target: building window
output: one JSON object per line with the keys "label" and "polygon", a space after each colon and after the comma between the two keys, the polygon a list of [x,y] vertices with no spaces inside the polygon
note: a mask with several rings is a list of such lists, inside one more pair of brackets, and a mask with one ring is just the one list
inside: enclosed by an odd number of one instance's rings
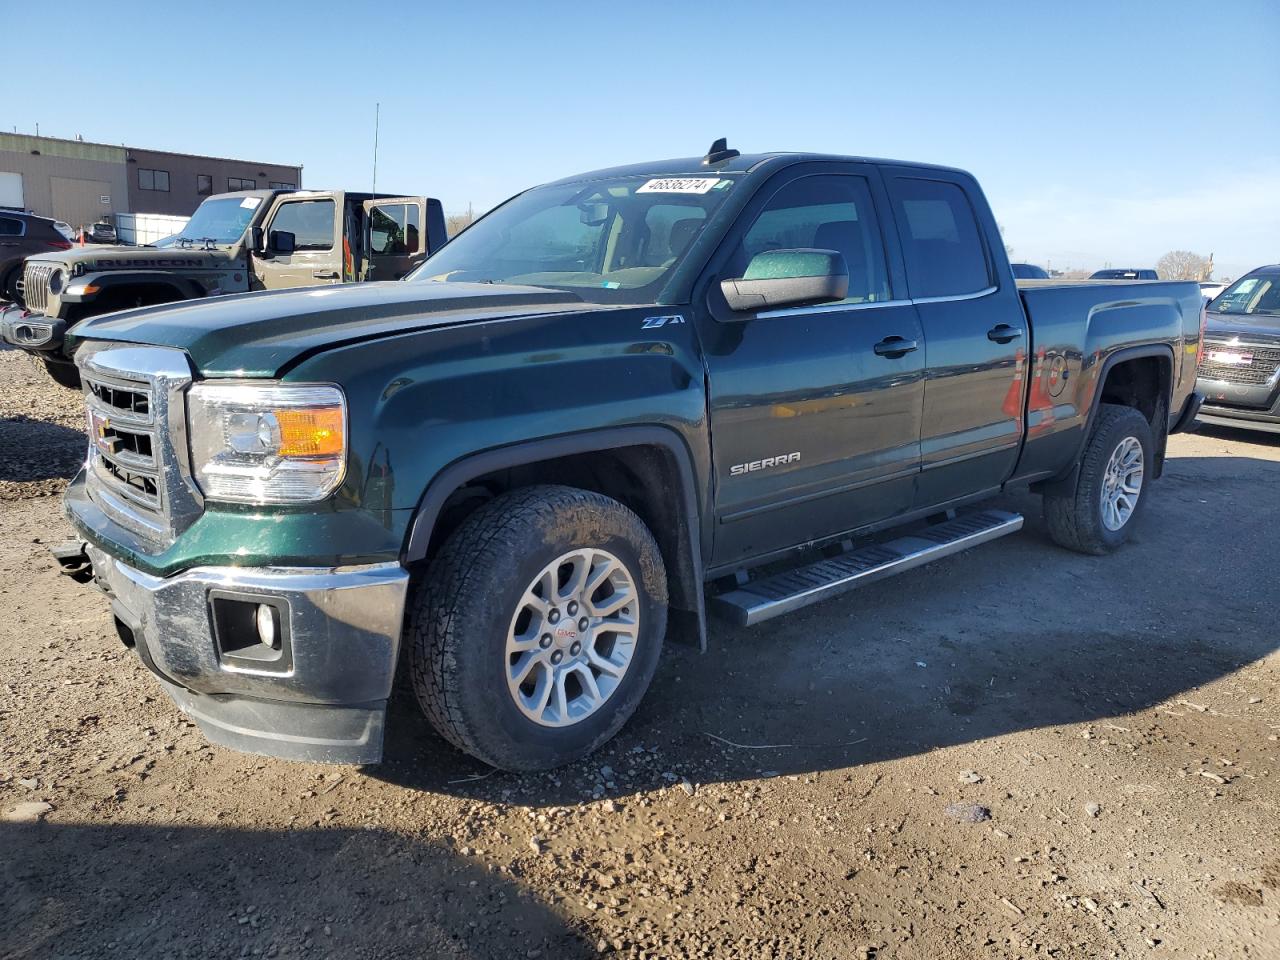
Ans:
{"label": "building window", "polygon": [[271,181],[268,186],[272,189],[291,190],[297,189],[296,183]]}
{"label": "building window", "polygon": [[235,191],[253,190],[257,188],[256,180],[252,179],[234,178],[230,177],[227,179],[228,191]]}
{"label": "building window", "polygon": [[140,190],[149,191],[169,192],[170,188],[169,181],[169,172],[162,170],[138,168],[138,184]]}
{"label": "building window", "polygon": [[213,194],[213,179],[211,175],[205,175],[201,174],[196,176],[197,182],[197,195],[206,196]]}

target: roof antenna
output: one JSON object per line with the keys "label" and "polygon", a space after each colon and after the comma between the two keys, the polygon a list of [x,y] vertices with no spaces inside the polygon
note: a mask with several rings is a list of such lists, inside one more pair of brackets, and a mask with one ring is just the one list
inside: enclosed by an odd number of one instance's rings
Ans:
{"label": "roof antenna", "polygon": [[727,138],[722,137],[714,141],[707,154],[702,160],[703,165],[713,165],[731,159],[740,155],[739,150],[727,148]]}

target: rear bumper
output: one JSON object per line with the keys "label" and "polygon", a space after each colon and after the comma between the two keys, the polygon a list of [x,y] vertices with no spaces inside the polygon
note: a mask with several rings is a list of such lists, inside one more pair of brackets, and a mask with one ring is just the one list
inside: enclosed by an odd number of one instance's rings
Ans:
{"label": "rear bumper", "polygon": [[[192,717],[211,741],[239,750],[293,760],[335,763],[373,763],[381,759],[385,712],[394,677],[408,577],[407,571],[395,563],[331,569],[203,567],[168,578],[149,576],[88,543],[86,547],[96,583],[111,599],[118,630],[183,711]],[[252,611],[265,604],[276,612],[280,649],[274,650],[234,633],[235,621],[219,612],[230,609]]]}
{"label": "rear bumper", "polygon": [[66,321],[28,312],[14,304],[0,310],[0,340],[38,356],[60,357],[66,331]]}

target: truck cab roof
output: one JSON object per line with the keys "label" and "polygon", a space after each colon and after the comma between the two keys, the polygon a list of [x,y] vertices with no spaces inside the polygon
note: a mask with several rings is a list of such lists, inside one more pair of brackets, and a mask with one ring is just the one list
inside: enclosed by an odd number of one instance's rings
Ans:
{"label": "truck cab roof", "polygon": [[806,152],[768,152],[753,154],[740,154],[715,163],[707,163],[705,157],[693,157],[651,161],[599,169],[560,179],[552,183],[563,184],[607,178],[633,176],[670,177],[733,173],[770,174],[792,164],[804,162],[852,162],[894,166],[899,165],[968,175],[967,171],[947,166],[881,158]]}

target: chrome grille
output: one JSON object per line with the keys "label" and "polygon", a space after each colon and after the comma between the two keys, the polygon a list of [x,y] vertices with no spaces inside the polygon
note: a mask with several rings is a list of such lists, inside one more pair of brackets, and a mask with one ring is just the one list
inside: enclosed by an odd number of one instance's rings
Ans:
{"label": "chrome grille", "polygon": [[149,544],[164,547],[202,511],[202,501],[186,467],[185,389],[191,378],[185,355],[173,349],[90,342],[77,352],[86,406],[89,438],[86,491],[107,517]]}
{"label": "chrome grille", "polygon": [[43,314],[47,313],[48,283],[53,272],[59,267],[55,264],[28,261],[24,270],[21,293],[23,303],[29,312]]}
{"label": "chrome grille", "polygon": [[106,379],[97,371],[81,378],[85,388],[90,444],[89,467],[95,480],[112,493],[146,515],[145,519],[157,530],[163,528],[164,503],[160,487],[161,464],[156,454],[155,424],[151,415],[152,391],[150,383],[140,380]]}
{"label": "chrome grille", "polygon": [[[1244,385],[1260,386],[1270,384],[1280,368],[1280,346],[1264,346],[1233,342],[1218,342],[1206,340],[1204,356],[1197,374],[1206,379]],[[1223,351],[1251,356],[1250,362],[1237,364],[1216,362],[1210,358],[1213,351]]]}

